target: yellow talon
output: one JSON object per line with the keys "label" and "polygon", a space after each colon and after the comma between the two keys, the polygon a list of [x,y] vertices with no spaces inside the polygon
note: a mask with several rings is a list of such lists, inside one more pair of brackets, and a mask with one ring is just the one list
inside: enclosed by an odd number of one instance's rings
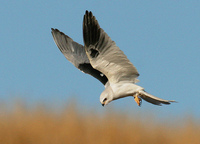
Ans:
{"label": "yellow talon", "polygon": [[141,98],[137,97],[139,96],[137,95],[133,97],[135,98],[134,99],[138,105],[139,106],[141,106],[141,102],[142,102]]}

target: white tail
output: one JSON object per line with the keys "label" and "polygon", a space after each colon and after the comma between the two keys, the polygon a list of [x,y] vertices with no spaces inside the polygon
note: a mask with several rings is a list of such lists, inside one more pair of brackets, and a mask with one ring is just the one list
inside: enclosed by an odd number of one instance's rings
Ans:
{"label": "white tail", "polygon": [[167,104],[171,104],[171,102],[177,102],[173,100],[165,100],[154,96],[142,90],[143,91],[139,91],[139,96],[144,100],[150,103],[157,105]]}

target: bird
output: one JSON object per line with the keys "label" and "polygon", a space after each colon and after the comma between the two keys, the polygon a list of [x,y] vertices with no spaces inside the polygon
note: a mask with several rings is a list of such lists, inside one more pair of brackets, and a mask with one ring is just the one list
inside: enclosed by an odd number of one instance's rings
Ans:
{"label": "bird", "polygon": [[140,81],[136,78],[138,78],[139,74],[136,68],[129,60],[125,54],[120,49],[116,44],[100,26],[96,18],[91,11],[86,10],[83,19],[83,37],[84,45],[79,44],[67,35],[55,28],[51,28],[51,32],[55,43],[59,49],[63,54],[66,58],[69,61],[78,69],[83,72],[92,76],[97,79],[105,86],[105,90],[101,93],[100,98],[100,103],[104,106],[115,100],[126,97],[130,96],[134,97],[134,99],[138,106],[141,106],[142,100],[144,100],[152,104],[161,106],[163,104],[171,104],[175,100],[165,100],[154,96],[146,92],[143,87],[135,84]]}

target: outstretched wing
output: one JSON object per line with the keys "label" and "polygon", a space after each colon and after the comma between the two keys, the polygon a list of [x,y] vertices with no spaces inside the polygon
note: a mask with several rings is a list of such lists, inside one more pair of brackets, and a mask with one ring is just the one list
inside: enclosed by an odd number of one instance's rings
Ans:
{"label": "outstretched wing", "polygon": [[58,30],[59,29],[53,29],[52,27],[51,31],[52,30],[51,32],[53,36],[55,42],[57,46],[66,58],[77,68],[83,72],[91,75],[96,78],[105,85],[108,80],[106,76],[99,71],[95,69],[91,66],[90,62],[86,54],[85,50],[83,46],[79,44],[74,41],[69,37],[63,33]]}
{"label": "outstretched wing", "polygon": [[98,22],[91,12],[86,11],[83,21],[83,35],[86,53],[88,57],[93,68],[97,69],[98,70],[106,75],[110,83],[116,83],[120,81],[125,81],[134,82],[134,83],[138,81],[136,78],[140,75],[139,74],[137,70],[122,51],[116,45],[114,41],[112,41],[110,37],[105,33],[103,29],[101,29],[98,23]]}

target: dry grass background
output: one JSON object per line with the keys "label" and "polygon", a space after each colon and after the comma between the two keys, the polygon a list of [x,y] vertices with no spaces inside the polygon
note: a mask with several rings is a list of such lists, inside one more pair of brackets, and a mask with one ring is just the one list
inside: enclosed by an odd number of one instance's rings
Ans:
{"label": "dry grass background", "polygon": [[53,112],[44,106],[40,105],[36,106],[35,108],[29,109],[24,106],[20,104],[11,109],[1,107],[0,112],[0,144],[131,144],[135,143],[136,144],[200,144],[200,122],[197,121],[191,118],[187,118],[181,119],[180,124],[177,120],[173,120],[162,122],[155,122],[148,116],[144,119],[135,116],[131,117],[127,117],[125,114],[112,111],[106,112],[106,114],[96,114],[93,112],[80,112],[76,106],[69,106],[59,112]]}

